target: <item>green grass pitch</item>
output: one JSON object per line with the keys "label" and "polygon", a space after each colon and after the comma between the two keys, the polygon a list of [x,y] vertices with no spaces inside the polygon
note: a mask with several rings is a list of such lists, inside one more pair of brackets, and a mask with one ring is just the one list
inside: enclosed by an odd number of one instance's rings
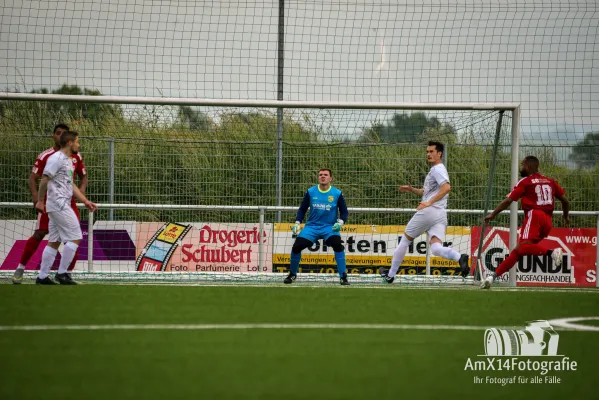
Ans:
{"label": "green grass pitch", "polygon": [[[559,353],[577,362],[577,370],[547,373],[560,379],[560,383],[529,383],[539,372],[465,370],[467,359],[484,353],[483,330],[363,329],[336,329],[321,327],[306,329],[235,329],[177,330],[160,329],[78,330],[0,330],[0,399],[285,399],[431,399],[598,398],[597,371],[599,352],[599,332],[559,331]],[[490,326],[524,326],[527,321],[571,317],[599,316],[599,292],[561,291],[498,291],[400,288],[396,289],[287,286],[264,287],[135,286],[93,284],[74,287],[53,287],[0,285],[0,326],[48,325],[186,324],[396,324]],[[505,377],[522,376],[530,379],[528,383],[474,383],[474,377]]]}

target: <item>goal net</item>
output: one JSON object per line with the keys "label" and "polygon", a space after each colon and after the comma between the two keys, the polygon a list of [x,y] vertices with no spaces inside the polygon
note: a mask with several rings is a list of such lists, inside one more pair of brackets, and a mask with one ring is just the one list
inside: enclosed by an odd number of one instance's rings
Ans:
{"label": "goal net", "polygon": [[[89,96],[78,102],[33,95],[36,101],[27,101],[15,94],[12,100],[4,100],[0,131],[6,145],[1,149],[3,191],[0,195],[2,249],[0,253],[3,274],[8,277],[20,262],[26,242],[37,226],[27,183],[36,156],[53,145],[51,136],[41,134],[62,121],[81,134],[81,151],[90,181],[86,195],[100,206],[93,216],[81,209],[81,220],[84,236],[74,271],[82,278],[176,281],[280,282],[289,270],[289,253],[295,240],[290,229],[306,189],[317,184],[319,168],[331,168],[335,186],[342,191],[351,213],[341,232],[349,275],[355,282],[378,283],[377,268],[388,267],[394,250],[420,200],[417,195],[399,192],[398,187],[405,184],[421,187],[430,167],[425,159],[428,140],[444,142],[443,160],[449,172],[452,188],[449,198],[448,226],[444,244],[461,253],[474,255],[473,229],[481,223],[482,211],[501,200],[510,186],[513,119],[513,105],[414,105],[281,102],[277,103],[224,105],[227,101],[176,100],[171,104],[158,104],[158,99],[147,99],[145,104],[89,103]],[[457,277],[457,263],[429,255],[426,234],[413,240],[399,273],[399,282],[467,282]],[[319,240],[303,252],[299,281],[335,282],[337,269],[332,249]],[[41,245],[25,265],[33,275],[40,265]],[[508,217],[500,216],[500,224],[508,226]]]}

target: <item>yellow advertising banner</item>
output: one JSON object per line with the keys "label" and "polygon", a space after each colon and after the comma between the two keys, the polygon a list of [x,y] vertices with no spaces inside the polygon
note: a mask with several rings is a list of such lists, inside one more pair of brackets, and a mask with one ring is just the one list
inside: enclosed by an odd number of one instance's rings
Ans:
{"label": "yellow advertising banner", "polygon": [[[406,225],[344,225],[340,234],[345,251],[347,268],[350,273],[374,273],[381,267],[390,267],[393,252],[405,231]],[[300,269],[305,272],[331,272],[336,265],[333,250],[321,239],[302,252]],[[291,248],[295,240],[291,230],[292,224],[286,223],[274,224],[273,235],[274,244],[273,251],[273,272],[288,272]],[[415,239],[410,246],[402,264],[405,273],[416,274],[426,267],[427,238],[424,234]],[[471,244],[471,227],[452,226],[447,228],[443,245],[451,247],[459,253],[469,253]],[[457,261],[447,260],[440,257],[431,256],[431,267],[436,270],[431,273],[455,274],[458,267]],[[299,228],[303,229],[304,225]]]}

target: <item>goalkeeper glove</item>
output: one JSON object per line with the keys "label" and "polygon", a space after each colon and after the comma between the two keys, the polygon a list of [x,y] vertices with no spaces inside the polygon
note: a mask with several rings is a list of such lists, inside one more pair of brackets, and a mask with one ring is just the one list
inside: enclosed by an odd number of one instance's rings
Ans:
{"label": "goalkeeper glove", "polygon": [[341,229],[344,223],[344,221],[338,218],[337,223],[334,224],[332,230],[336,232],[339,232]]}
{"label": "goalkeeper glove", "polygon": [[297,235],[299,233],[300,229],[300,222],[298,221],[296,221],[294,225],[291,228],[293,235]]}

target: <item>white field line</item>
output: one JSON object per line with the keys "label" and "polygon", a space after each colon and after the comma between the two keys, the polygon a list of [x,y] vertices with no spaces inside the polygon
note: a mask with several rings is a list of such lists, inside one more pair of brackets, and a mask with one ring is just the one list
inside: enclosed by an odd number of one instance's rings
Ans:
{"label": "white field line", "polygon": [[[251,323],[249,324],[122,324],[100,325],[21,325],[9,326],[11,325],[0,326],[0,331],[36,331],[59,330],[239,330],[262,329],[307,329],[320,330],[339,329],[362,330],[448,330],[471,331],[483,331],[489,328],[484,326],[452,325],[420,325],[398,324],[297,324]],[[514,329],[514,327],[505,327],[502,329]]]}
{"label": "white field line", "polygon": [[562,318],[550,320],[548,321],[550,325],[559,330],[567,330],[590,331],[599,332],[599,326],[588,325],[577,323],[583,321],[598,321],[599,317],[572,317],[570,318]]}
{"label": "white field line", "polygon": [[[244,330],[267,329],[278,330],[282,329],[341,330],[437,330],[470,331],[483,331],[490,328],[507,329],[523,329],[523,326],[505,326],[501,327],[460,325],[434,325],[412,324],[289,324],[267,323],[248,323],[246,324],[125,324],[91,325],[10,325],[0,326],[0,331],[27,331],[74,330],[88,331],[93,330]],[[547,321],[553,326],[560,330],[579,331],[599,331],[599,327],[572,323],[573,321],[592,320],[599,320],[599,317],[574,317],[576,318],[558,319]]]}

